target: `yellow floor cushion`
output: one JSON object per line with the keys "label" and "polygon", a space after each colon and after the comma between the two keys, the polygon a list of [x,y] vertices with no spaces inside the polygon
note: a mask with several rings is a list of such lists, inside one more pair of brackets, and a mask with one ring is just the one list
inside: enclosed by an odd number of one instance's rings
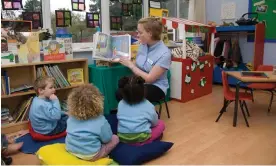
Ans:
{"label": "yellow floor cushion", "polygon": [[48,145],[40,148],[37,152],[37,155],[41,161],[41,164],[46,165],[109,165],[113,163],[113,160],[108,158],[104,158],[93,162],[82,160],[71,154],[67,152],[65,148],[65,144],[58,143],[56,144]]}

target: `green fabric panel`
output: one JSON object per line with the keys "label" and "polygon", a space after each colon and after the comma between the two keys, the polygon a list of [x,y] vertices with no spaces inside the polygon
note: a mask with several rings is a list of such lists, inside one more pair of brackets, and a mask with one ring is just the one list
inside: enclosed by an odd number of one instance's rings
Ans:
{"label": "green fabric panel", "polygon": [[[128,76],[132,74],[132,71],[128,68],[124,66],[120,65],[110,66],[112,67],[101,66],[97,66],[94,64],[88,66],[89,70],[89,83],[93,83],[100,91],[104,96],[104,114],[106,115],[110,114],[110,110],[115,109],[117,108],[118,104],[117,99],[116,101],[115,93],[118,88],[118,82],[120,78],[124,76]],[[170,101],[170,88],[167,90],[166,101]],[[170,85],[170,81],[171,75],[169,69],[167,74]]]}
{"label": "green fabric panel", "polygon": [[149,133],[117,133],[118,137],[120,138],[120,142],[128,143],[132,143],[143,142],[150,138],[151,136],[151,134]]}
{"label": "green fabric panel", "polygon": [[121,77],[130,75],[132,74],[131,70],[124,66],[120,65],[113,66],[109,67],[103,66],[95,66],[94,64],[88,66],[89,70],[89,83],[93,83],[100,91],[104,96],[104,114],[107,115],[111,112],[109,111],[117,108],[118,103],[116,100],[115,93],[118,88],[118,82]]}
{"label": "green fabric panel", "polygon": [[[275,22],[276,13],[274,13],[274,10],[276,10],[276,1],[274,0],[266,0],[264,4],[261,5],[266,6],[267,6],[267,10],[264,12],[258,12],[259,15],[258,20],[261,21],[265,20],[266,22],[266,26],[265,39],[276,40],[276,35],[275,31],[276,27],[276,20]],[[256,12],[257,6],[254,6],[255,3],[260,2],[260,0],[250,0],[251,2],[251,6],[248,7],[251,9],[251,12]],[[253,15],[251,16],[256,16],[254,15]]]}

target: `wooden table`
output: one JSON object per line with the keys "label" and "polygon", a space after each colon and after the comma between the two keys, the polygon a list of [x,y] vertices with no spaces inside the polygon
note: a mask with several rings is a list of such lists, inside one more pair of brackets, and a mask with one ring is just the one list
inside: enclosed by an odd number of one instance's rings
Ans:
{"label": "wooden table", "polygon": [[233,126],[236,127],[237,119],[237,115],[239,99],[239,95],[240,83],[272,83],[276,83],[276,74],[275,76],[271,70],[271,72],[257,71],[253,71],[256,72],[264,72],[268,77],[269,78],[253,77],[242,76],[242,73],[237,71],[230,71],[225,73],[228,73],[226,74],[233,77],[239,80],[236,84],[236,95],[235,102],[234,113],[233,122]]}

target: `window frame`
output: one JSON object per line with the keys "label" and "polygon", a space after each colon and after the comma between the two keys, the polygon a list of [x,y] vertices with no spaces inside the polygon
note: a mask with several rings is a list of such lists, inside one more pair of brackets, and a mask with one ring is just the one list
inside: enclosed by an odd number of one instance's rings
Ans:
{"label": "window frame", "polygon": [[[110,23],[109,4],[110,0],[101,0],[101,13],[100,15],[102,23],[101,26],[102,31],[109,34],[112,32],[121,32],[119,31],[111,31],[110,28]],[[51,19],[49,10],[50,11],[51,11],[50,6],[50,0],[41,0],[42,2],[42,8],[43,24],[43,28],[47,28],[48,29],[52,32],[51,25]],[[143,0],[142,16],[144,17],[148,17],[149,15],[149,0]],[[189,5],[188,19],[190,19],[194,18],[192,11],[194,10],[194,5],[191,5],[190,7],[190,4],[194,4],[194,1],[196,0],[190,0],[189,3]],[[180,15],[180,0],[177,0],[176,4],[177,14],[178,19]]]}

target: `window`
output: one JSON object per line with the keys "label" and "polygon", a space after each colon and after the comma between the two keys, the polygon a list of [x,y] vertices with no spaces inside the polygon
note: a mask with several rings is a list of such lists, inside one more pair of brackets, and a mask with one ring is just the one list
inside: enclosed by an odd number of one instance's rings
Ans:
{"label": "window", "polygon": [[[120,1],[110,1],[110,18],[111,20],[110,25],[111,31],[136,31],[137,29],[137,23],[140,18],[142,18],[142,1],[140,0],[122,0]],[[121,23],[121,26],[118,25]]]}
{"label": "window", "polygon": [[169,17],[177,17],[177,9],[176,11],[177,5],[177,0],[162,0],[161,2],[161,6],[163,9],[167,9],[169,12]]}
{"label": "window", "polygon": [[[40,27],[42,23],[42,13],[41,9],[42,9],[40,0],[23,0],[22,3],[22,5],[23,9],[17,10],[3,10],[3,6],[1,4],[1,9],[2,19],[9,20],[23,20],[23,17],[25,20],[34,21],[33,26],[34,29],[38,29],[38,27]],[[15,4],[9,7],[13,7],[12,6],[14,7],[19,6]],[[4,3],[5,3],[5,0],[0,0]],[[14,1],[15,3],[19,3],[18,1]],[[32,12],[34,13],[29,13]],[[39,12],[41,13],[38,13]]]}
{"label": "window", "polygon": [[179,5],[181,8],[181,10],[179,10],[179,17],[181,18],[188,19],[189,4],[189,0],[179,0],[179,4],[181,5]]}
{"label": "window", "polygon": [[[72,34],[72,38],[74,43],[83,42],[92,42],[93,40],[93,35],[96,31],[96,30],[95,26],[93,26],[96,21],[98,26],[99,24],[98,20],[95,19],[97,18],[90,18],[91,15],[86,16],[86,12],[93,13],[100,13],[100,0],[86,0],[85,3],[85,11],[72,11],[72,1],[70,0],[64,0],[60,1],[54,0],[50,0],[51,20],[51,25],[53,33],[53,37],[55,37],[56,31],[60,29],[65,29],[70,33]],[[72,20],[71,21],[71,26],[65,28],[57,27],[56,26],[56,18],[55,11],[58,10],[63,10],[70,11]],[[89,21],[88,22],[86,17],[90,17]],[[79,6],[78,9],[80,9]],[[95,16],[97,15],[92,15]]]}

